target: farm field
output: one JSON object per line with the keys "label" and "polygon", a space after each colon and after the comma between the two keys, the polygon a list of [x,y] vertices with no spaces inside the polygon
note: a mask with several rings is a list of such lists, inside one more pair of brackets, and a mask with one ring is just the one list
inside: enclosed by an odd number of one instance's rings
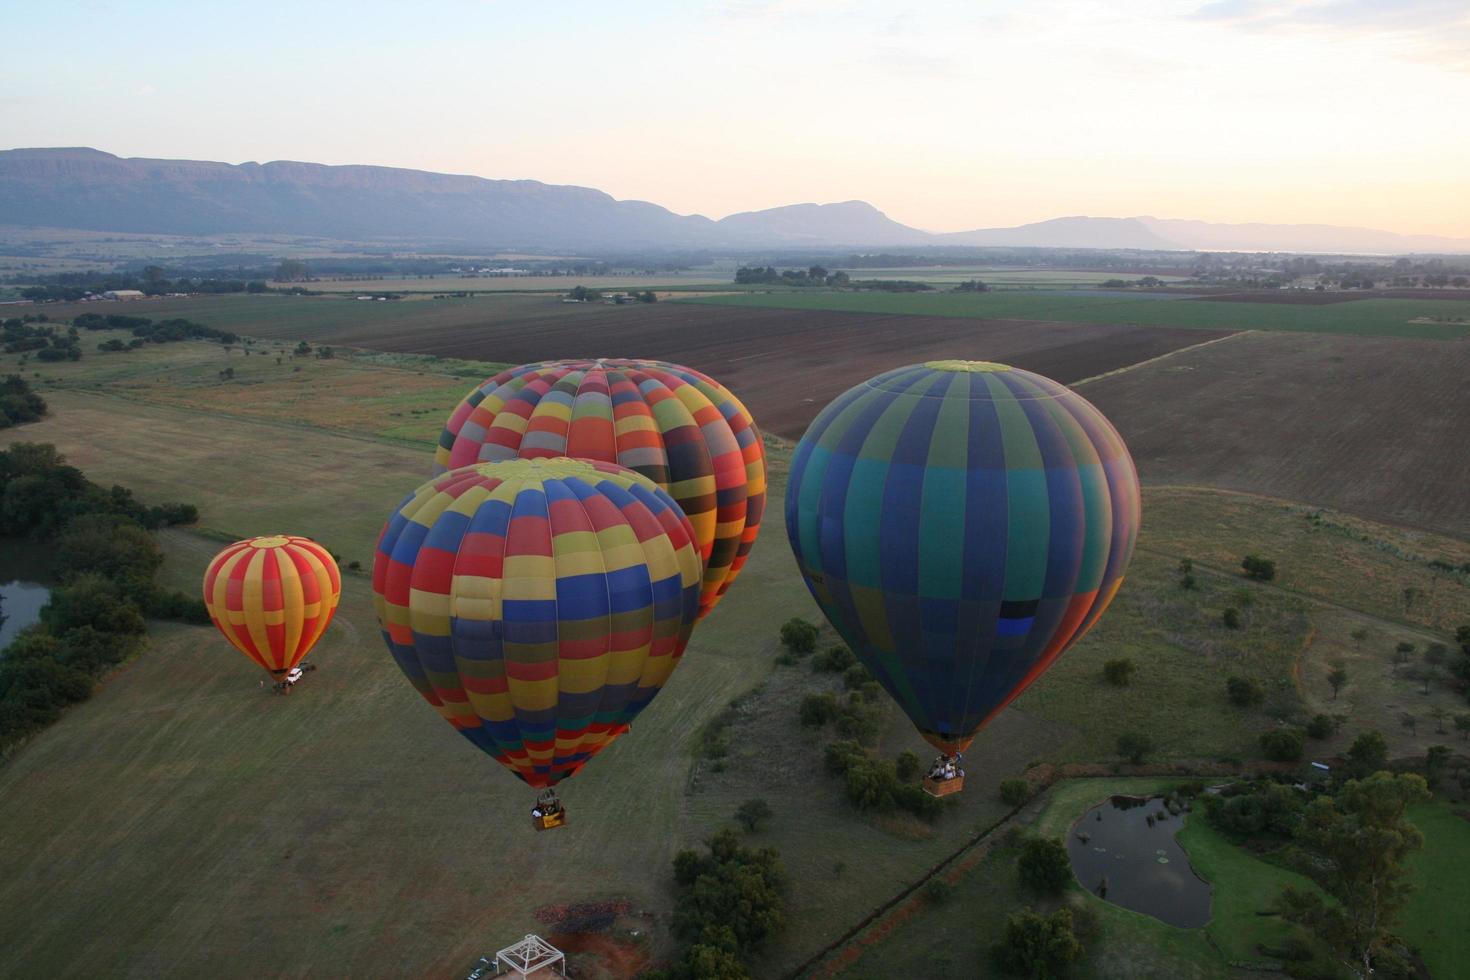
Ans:
{"label": "farm field", "polygon": [[[466,299],[369,302],[321,297],[211,297],[137,302],[105,309],[159,318],[179,315],[214,327],[269,340],[339,345],[509,363],[564,357],[606,356],[609,352],[669,360],[708,372],[739,394],[765,431],[798,439],[821,406],[852,385],[893,366],[931,358],[962,357],[1005,361],[1070,383],[1225,335],[1219,332],[1084,324],[1050,324],[717,307],[682,303],[621,306],[565,304],[550,296],[509,295]],[[53,320],[104,309],[94,303],[48,306]]]}
{"label": "farm field", "polygon": [[372,279],[352,278],[314,278],[304,286],[309,289],[328,293],[365,294],[388,292],[439,294],[462,292],[565,292],[578,285],[615,292],[632,290],[703,287],[724,287],[733,276],[732,269],[711,272],[680,272],[652,274],[533,276],[484,276],[444,273],[430,276],[389,277]]}
{"label": "farm field", "polygon": [[[1112,279],[1136,279],[1139,275],[1131,273],[1042,269],[984,266],[963,267],[955,266],[864,268],[842,268],[854,279],[887,279],[912,281],[951,286],[977,277],[992,287],[1024,289],[1039,288],[1093,287]],[[1159,275],[1154,277],[1169,283],[1185,281],[1186,277]]]}
{"label": "farm field", "polygon": [[[1255,330],[1454,340],[1470,334],[1470,300],[1406,299],[1373,299],[1325,305],[1212,301],[1185,297],[1146,298],[1102,292],[1092,295],[1057,295],[1016,290],[999,290],[985,293],[932,292],[928,293],[835,292],[725,295],[691,299],[691,303],[804,310],[1099,323],[1222,330]],[[1456,319],[1454,323],[1417,321],[1435,317]]]}
{"label": "farm field", "polygon": [[[757,964],[775,975],[790,970],[1004,812],[993,787],[1037,759],[1109,764],[1118,732],[1146,726],[1164,759],[1254,758],[1258,732],[1327,705],[1322,663],[1351,644],[1348,623],[1372,626],[1370,649],[1388,651],[1400,637],[1448,639],[1466,582],[1433,574],[1426,558],[1470,559],[1470,546],[1436,535],[1385,528],[1328,512],[1312,523],[1298,505],[1240,495],[1151,486],[1145,490],[1143,536],[1128,582],[1100,626],[977,740],[968,760],[975,784],[937,824],[855,813],[819,763],[824,734],[800,728],[795,713],[802,694],[841,685],[801,664],[776,667],[775,624],[794,614],[820,619],[796,577],[775,506],[740,583],[697,633],[686,663],[631,734],[566,788],[574,824],[561,834],[535,835],[526,826],[527,791],[447,729],[398,674],[377,639],[366,577],[348,572],[342,609],[316,660],[324,666],[291,700],[271,699],[255,686],[256,670],[205,628],[154,626],[150,650],[0,769],[0,906],[22,912],[0,919],[0,974],[65,974],[107,963],[125,975],[200,972],[230,950],[244,971],[365,972],[451,973],[528,930],[554,932],[549,906],[623,900],[651,942],[639,956],[667,951],[671,855],[726,825],[743,799],[768,797],[778,814],[751,843],[779,848],[792,879],[790,928]],[[0,442],[52,441],[97,482],[129,485],[146,501],[182,498],[200,505],[200,528],[166,533],[167,584],[190,589],[220,540],[281,527],[318,537],[346,562],[366,564],[386,512],[426,474],[440,417],[488,364],[344,351],[331,361],[223,351],[217,343],[189,342],[36,366],[52,417],[0,433]],[[1341,744],[1361,726],[1383,727],[1396,752],[1418,749],[1432,725],[1407,734],[1372,703],[1367,675]],[[1277,584],[1249,584],[1238,576],[1238,555],[1264,544],[1303,557],[1280,561]],[[1235,710],[1222,697],[1227,672],[1258,677],[1270,693],[1261,709]],[[885,756],[926,747],[892,709],[878,745]],[[695,756],[701,729],[722,717],[730,752],[719,764]],[[1129,689],[1103,688],[1100,664],[1113,656],[1133,657],[1141,669]],[[1250,593],[1245,629],[1225,631],[1219,610]],[[1128,956],[1157,939],[1144,931],[1096,975],[1122,975]],[[1173,570],[1180,556],[1195,556],[1200,589],[1179,590]],[[779,501],[789,447],[771,440],[773,493]],[[1400,614],[1392,596],[1411,584],[1434,597]],[[1188,944],[1159,953],[1168,964],[1191,961]],[[1015,341],[1037,338],[1032,324],[1015,326]],[[163,865],[187,872],[158,881]],[[1100,690],[1114,709],[1095,710]]]}
{"label": "farm field", "polygon": [[1397,341],[1381,338],[1259,333],[1240,336],[1086,384],[1079,390],[1112,420],[1126,440],[1144,480],[1157,484],[1195,484],[1276,496],[1470,539],[1470,454],[1463,450],[1470,427],[1470,400],[1464,396],[1463,382],[1470,368],[1470,344]]}

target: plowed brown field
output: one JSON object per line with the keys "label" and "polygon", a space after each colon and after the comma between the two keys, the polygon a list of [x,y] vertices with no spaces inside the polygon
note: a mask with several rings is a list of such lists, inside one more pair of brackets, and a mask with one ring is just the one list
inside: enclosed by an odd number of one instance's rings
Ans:
{"label": "plowed brown field", "polygon": [[1380,520],[1470,537],[1470,401],[1464,390],[1470,372],[1470,343],[1279,333],[1250,333],[1084,385],[1080,391],[1106,413],[1126,438],[1145,482],[1202,485],[1275,496],[1334,508]]}

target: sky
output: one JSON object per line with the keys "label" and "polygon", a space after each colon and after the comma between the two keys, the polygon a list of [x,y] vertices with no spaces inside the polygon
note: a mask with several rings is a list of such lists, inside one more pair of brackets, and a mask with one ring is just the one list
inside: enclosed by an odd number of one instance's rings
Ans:
{"label": "sky", "polygon": [[90,146],[123,156],[371,164],[581,185],[710,217],[792,203],[866,200],[901,222],[936,232],[999,227],[1073,214],[1353,225],[1470,238],[1470,3],[1465,0],[966,0],[686,0],[334,2],[0,1],[6,56],[0,60],[0,146]]}

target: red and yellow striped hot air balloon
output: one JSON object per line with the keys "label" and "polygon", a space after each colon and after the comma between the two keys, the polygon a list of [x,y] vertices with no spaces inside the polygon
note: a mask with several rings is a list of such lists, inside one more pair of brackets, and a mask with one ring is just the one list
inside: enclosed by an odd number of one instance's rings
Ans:
{"label": "red and yellow striped hot air balloon", "polygon": [[231,644],[281,681],[306,656],[330,623],[340,600],[341,578],[335,561],[325,548],[308,538],[288,535],[271,535],[240,540],[221,551],[209,564],[203,580],[203,598],[213,623]]}

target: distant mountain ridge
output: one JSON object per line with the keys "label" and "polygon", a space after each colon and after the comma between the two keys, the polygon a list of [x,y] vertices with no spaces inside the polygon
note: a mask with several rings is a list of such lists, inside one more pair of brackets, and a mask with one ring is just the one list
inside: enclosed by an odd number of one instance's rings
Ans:
{"label": "distant mountain ridge", "polygon": [[717,221],[700,215],[679,215],[651,202],[617,199],[591,188],[373,166],[336,166],[286,161],[234,165],[216,162],[122,157],[85,147],[0,150],[0,224],[165,235],[286,234],[362,241],[414,239],[487,246],[551,249],[796,248],[971,246],[1394,253],[1415,251],[1470,252],[1470,240],[1402,235],[1377,230],[1319,225],[1218,224],[1174,219],[1071,216],[1014,227],[936,234],[905,226],[865,202],[806,203],[730,215]]}

